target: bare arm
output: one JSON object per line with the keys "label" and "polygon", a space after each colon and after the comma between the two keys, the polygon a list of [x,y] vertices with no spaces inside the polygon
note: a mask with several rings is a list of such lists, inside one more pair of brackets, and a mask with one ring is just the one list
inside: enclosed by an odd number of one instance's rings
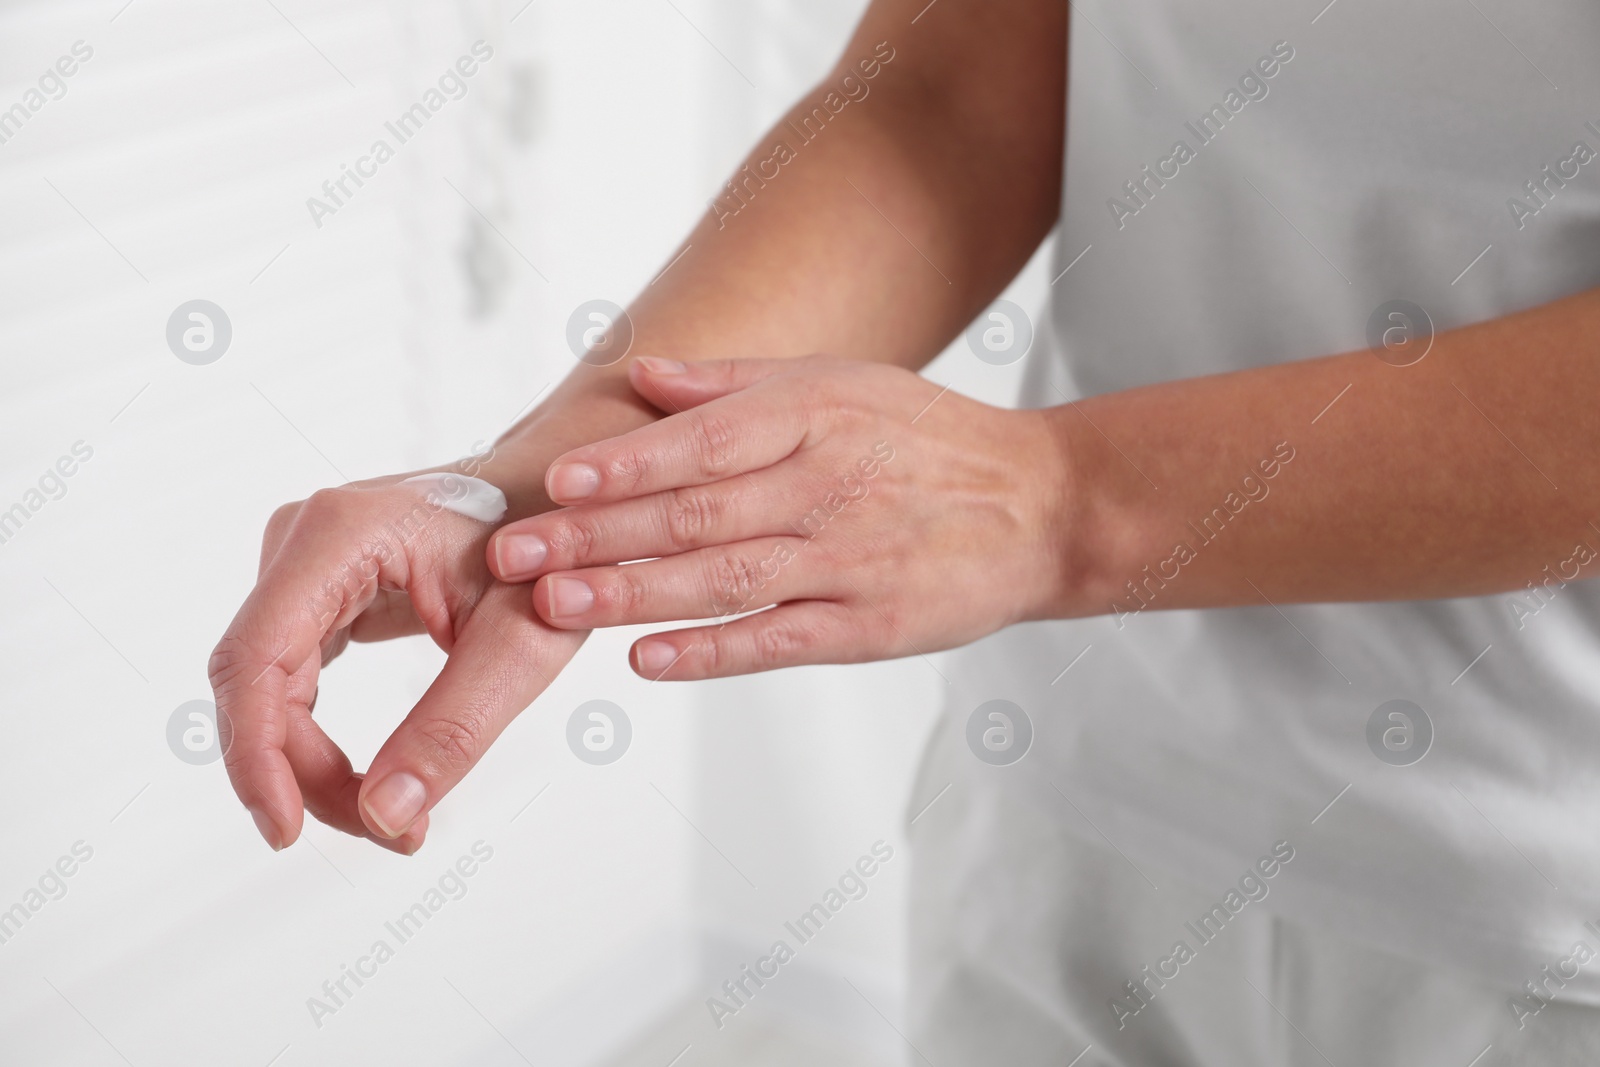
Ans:
{"label": "bare arm", "polygon": [[[1591,575],[1600,534],[1600,420],[1591,403],[1600,385],[1600,293],[1591,292],[1440,336],[1422,362],[1395,368],[1367,351],[1133,389],[1037,411],[1004,411],[946,392],[900,369],[839,360],[733,361],[629,370],[637,391],[674,415],[622,437],[574,449],[551,467],[551,485],[566,507],[498,530],[499,544],[532,538],[549,547],[539,566],[503,578],[534,579],[533,607],[552,627],[571,628],[709,618],[773,606],[729,623],[652,634],[634,644],[633,667],[645,676],[691,679],[808,663],[890,658],[960,645],[1022,620],[1250,604],[1460,597]],[[599,472],[588,492],[574,493],[562,471],[583,463]]]}
{"label": "bare arm", "polygon": [[[1066,6],[1048,0],[944,0],[924,13],[908,0],[876,0],[834,72],[757,146],[738,178],[746,201],[726,198],[689,237],[683,257],[632,307],[635,352],[694,360],[727,356],[789,357],[825,350],[862,360],[917,367],[931,358],[1025,261],[1056,218],[1060,177]],[[304,806],[328,824],[409,854],[422,844],[429,812],[575,652],[584,633],[553,629],[535,615],[523,590],[493,582],[484,553],[492,527],[425,502],[399,475],[341,487],[279,509],[265,534],[259,582],[213,653],[210,670],[233,785],[268,844],[281,848],[299,837]],[[550,509],[544,485],[548,461],[572,447],[644,426],[660,415],[627,384],[628,362],[609,367],[579,365],[547,401],[466,470],[505,490],[511,519]],[[375,640],[426,631],[450,654],[443,671],[360,776],[311,715],[321,667],[352,640]]]}
{"label": "bare arm", "polygon": [[[782,358],[824,352],[844,358],[919,368],[933,358],[1018,272],[1054,224],[1059,212],[1065,97],[1066,4],[1033,0],[945,0],[928,9],[925,0],[875,0],[830,74],[759,140],[726,189],[680,248],[689,251],[629,308],[636,336],[630,352],[681,359]],[[505,436],[503,467],[514,467],[513,515],[547,507],[541,484],[546,463],[567,448],[626,431],[660,416],[627,385],[625,365],[576,368],[545,404]]]}
{"label": "bare arm", "polygon": [[1063,453],[1073,457],[1062,551],[1068,578],[1049,614],[1081,614],[1244,604],[1441,598],[1501,592],[1542,580],[1542,568],[1569,560],[1579,542],[1600,543],[1600,419],[1592,401],[1600,387],[1600,292],[1590,291],[1525,312],[1439,335],[1427,356],[1413,366],[1393,367],[1366,351],[1154,386],[1092,398],[1048,414]]}

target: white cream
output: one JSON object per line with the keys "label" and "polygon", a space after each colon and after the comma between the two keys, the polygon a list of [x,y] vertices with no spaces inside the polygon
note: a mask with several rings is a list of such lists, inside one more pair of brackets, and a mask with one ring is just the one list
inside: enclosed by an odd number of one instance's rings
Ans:
{"label": "white cream", "polygon": [[439,472],[420,475],[405,479],[401,484],[414,484],[425,489],[430,502],[458,514],[487,523],[496,523],[503,517],[508,509],[506,497],[500,489],[482,479],[449,472]]}

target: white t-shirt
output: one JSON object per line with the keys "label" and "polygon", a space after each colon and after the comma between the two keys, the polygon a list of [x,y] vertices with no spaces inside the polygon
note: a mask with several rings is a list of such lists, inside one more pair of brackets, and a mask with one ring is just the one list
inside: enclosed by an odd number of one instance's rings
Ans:
{"label": "white t-shirt", "polygon": [[[1600,6],[1578,0],[1412,0],[1317,3],[1080,0],[1072,20],[1065,195],[1050,307],[1030,362],[1024,403],[1040,406],[1151,383],[1364,348],[1373,311],[1392,299],[1420,304],[1439,331],[1493,318],[1600,284]],[[1277,840],[1291,841],[1296,856],[1275,881],[1268,904],[1294,920],[1334,926],[1407,953],[1520,986],[1583,940],[1600,950],[1600,852],[1600,587],[1581,580],[1544,593],[1435,601],[1143,613],[1015,627],[952,655],[951,737],[982,701],[1010,699],[1030,714],[1037,735],[1024,761],[1007,768],[956,760],[961,788],[1025,791],[1065,831],[1111,842],[1158,884],[1164,874],[1224,890]],[[1385,763],[1368,743],[1368,718],[1394,699],[1413,701],[1433,724],[1431,751],[1410,766]],[[1564,999],[1600,1001],[1600,959],[1562,990]],[[1328,429],[1309,421],[1330,398],[1305,396],[1291,404],[1305,441]],[[1326,418],[1356,415],[1364,397],[1353,391]],[[1293,493],[1292,461],[1269,483],[1273,492]],[[1573,539],[1600,554],[1600,532],[1578,530]],[[924,776],[923,801],[945,784]]]}

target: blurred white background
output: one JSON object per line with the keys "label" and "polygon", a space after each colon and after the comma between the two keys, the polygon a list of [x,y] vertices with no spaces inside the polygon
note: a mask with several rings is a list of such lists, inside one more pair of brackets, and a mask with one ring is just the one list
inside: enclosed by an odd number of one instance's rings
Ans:
{"label": "blurred white background", "polygon": [[[660,1064],[899,1063],[908,785],[943,685],[922,660],[687,685],[646,684],[625,667],[626,632],[599,635],[434,815],[427,847],[407,860],[315,825],[281,856],[264,847],[217,764],[189,766],[168,750],[167,720],[180,703],[209,697],[205,658],[252,583],[261,528],[274,506],[334,483],[450,460],[493,438],[572,363],[563,336],[571,310],[597,296],[623,304],[652,278],[753,139],[835,59],[862,0],[393,0],[94,0],[0,4],[0,108],[10,107],[79,40],[93,56],[0,146],[0,512],[21,501],[30,514],[0,547],[5,723],[0,762],[0,909],[13,907],[80,840],[93,855],[0,946],[0,1064]],[[352,648],[323,679],[318,718],[362,767],[443,661],[428,640]],[[865,899],[846,910],[720,1032],[704,1004],[880,838],[897,849]],[[478,39],[495,49],[461,100],[450,103],[335,215],[315,227],[305,204]],[[494,857],[334,1015],[315,1024],[306,1003],[360,955],[480,838]],[[595,768],[575,760],[562,735],[571,709],[594,697],[618,702],[633,719],[634,745],[619,763]],[[179,362],[164,341],[168,314],[195,297],[215,301],[232,320],[232,347],[208,367]],[[927,374],[984,400],[1010,402],[1015,369],[988,367],[959,351]],[[93,456],[35,509],[40,477],[81,440]],[[1032,310],[1045,291],[1040,255],[1007,296]]]}

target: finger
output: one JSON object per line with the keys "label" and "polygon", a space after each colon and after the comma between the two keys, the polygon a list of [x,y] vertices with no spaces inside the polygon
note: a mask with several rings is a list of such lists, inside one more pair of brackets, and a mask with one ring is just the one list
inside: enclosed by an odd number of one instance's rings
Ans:
{"label": "finger", "polygon": [[[368,830],[359,815],[357,799],[362,776],[354,773],[346,755],[326,734],[312,717],[321,666],[315,659],[308,659],[307,663],[291,677],[285,693],[288,727],[284,750],[304,799],[305,808],[323,823],[343,832],[371,840],[385,848],[406,855],[412,854],[422,845],[426,831],[426,819],[420,819],[402,838],[392,841],[379,838]],[[293,820],[297,827],[296,833],[285,845],[292,844],[303,831],[302,819],[297,815]]]}
{"label": "finger", "polygon": [[[283,687],[286,733],[283,748],[296,784],[303,794],[303,775],[288,750],[293,743],[293,727],[296,714],[309,720],[311,708],[316,701],[321,663],[316,657],[310,657],[284,680]],[[287,847],[299,838],[302,828],[303,814],[298,806],[292,808],[279,805],[264,795],[261,800],[268,825],[264,827],[262,818],[255,819],[258,827],[275,850]],[[225,757],[231,756],[233,740],[231,725],[219,714],[219,729],[228,725],[230,733],[223,740]]]}
{"label": "finger", "polygon": [[210,679],[215,693],[219,728],[225,735],[225,765],[238,798],[250,811],[262,836],[276,850],[298,837],[303,801],[291,766],[282,751],[287,739],[287,705],[291,678],[309,662],[320,664],[319,645],[324,625],[307,611],[312,599],[295,600],[295,593],[307,590],[304,584],[287,582],[275,588],[258,586],[215,650],[210,661]]}
{"label": "finger", "polygon": [[275,851],[298,836],[302,800],[292,769],[282,750],[287,736],[283,693],[288,677],[282,667],[269,663],[252,679],[251,674],[264,657],[256,648],[232,643],[227,636],[211,657],[210,676],[216,702],[219,737],[224,750],[224,763],[238,798],[250,812],[260,834]]}
{"label": "finger", "polygon": [[665,556],[761,536],[803,532],[792,502],[803,495],[799,477],[774,467],[751,479],[736,477],[702,486],[688,486],[617,503],[561,508],[503,526],[491,539],[488,555],[491,571],[504,582],[528,581],[544,573]]}
{"label": "finger", "polygon": [[[697,361],[690,363],[650,356],[639,356],[628,365],[629,380],[635,391],[667,414],[675,414],[721,396],[742,390],[764,379],[796,369],[802,362],[795,359],[757,359]],[[812,362],[815,357],[806,357],[805,362]]]}
{"label": "finger", "polygon": [[359,793],[362,821],[377,835],[392,839],[405,833],[472,768],[502,731],[544,688],[581,644],[584,635],[549,630],[534,615],[525,590],[497,583],[486,592],[466,620],[442,671],[414,708],[376,754]]}
{"label": "finger", "polygon": [[[366,606],[366,599],[375,589],[360,570],[357,586],[328,577],[337,569],[326,551],[313,544],[298,548],[304,530],[312,530],[326,543],[359,543],[359,537],[344,535],[356,517],[344,490],[321,491],[297,508],[295,524],[212,654],[208,669],[217,704],[219,729],[226,734],[225,764],[238,797],[250,811],[263,837],[275,849],[294,839],[300,825],[302,798],[283,748],[287,735],[287,696],[291,677],[312,657],[319,659],[323,636],[345,625]],[[404,584],[403,556],[395,552],[382,567],[401,570],[384,574],[388,585]]]}
{"label": "finger", "polygon": [[729,616],[790,600],[821,595],[816,575],[804,565],[802,552],[807,543],[797,536],[757,539],[710,547],[646,562],[548,574],[535,583],[532,600],[541,618],[558,628],[587,630],[599,627]]}
{"label": "finger", "polygon": [[269,518],[264,534],[258,562],[258,578],[264,574],[276,555],[304,502],[295,502],[278,507]]}
{"label": "finger", "polygon": [[[421,845],[426,828],[422,820],[403,838],[395,841],[377,839],[358,817],[357,798],[361,778],[353,772],[348,758],[311,717],[317,695],[321,663],[311,658],[289,678],[285,691],[287,730],[283,752],[295,775],[306,809],[322,822],[344,832],[370,839],[390,850],[410,855]],[[301,813],[277,812],[284,824],[294,828],[284,842],[285,847],[297,840],[304,828]]]}
{"label": "finger", "polygon": [[407,856],[413,854],[424,842],[427,824],[426,816],[419,818],[401,838],[390,840],[372,833],[359,816],[358,798],[363,776],[354,772],[346,755],[326,734],[305,709],[296,708],[290,711],[289,731],[284,750],[300,785],[306,807],[319,821],[342,832],[371,840],[385,848]]}
{"label": "finger", "polygon": [[630,663],[638,675],[653,680],[695,680],[736,675],[808,664],[863,662],[883,657],[878,634],[865,632],[846,605],[824,599],[791,602],[723,625],[702,626],[653,635],[636,642],[630,654]]}
{"label": "finger", "polygon": [[625,435],[575,449],[558,458],[546,472],[545,487],[550,498],[560,504],[609,502],[683,486],[702,484],[764,468],[793,453],[805,440],[810,424],[810,405],[798,393],[805,388],[797,382],[784,391],[752,390],[735,393],[665,418]]}

